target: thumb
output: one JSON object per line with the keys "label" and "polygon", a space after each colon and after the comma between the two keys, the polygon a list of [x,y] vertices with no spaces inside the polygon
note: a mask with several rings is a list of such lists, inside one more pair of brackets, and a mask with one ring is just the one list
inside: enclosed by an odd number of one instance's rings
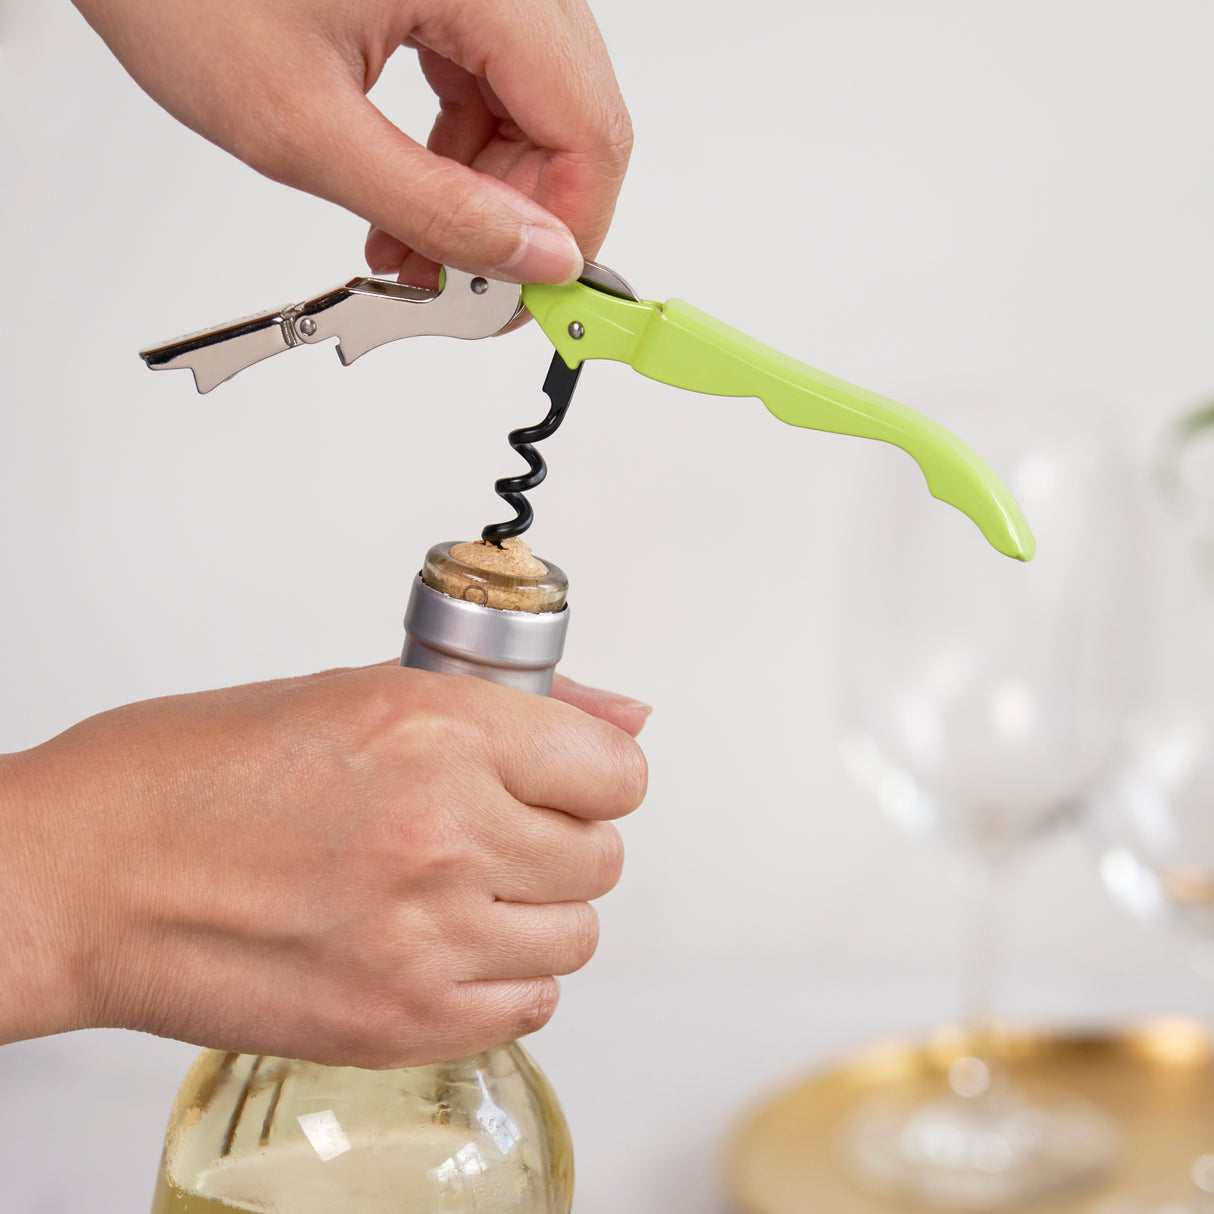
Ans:
{"label": "thumb", "polygon": [[[646,703],[618,693],[586,686],[560,674],[555,674],[550,696],[617,727],[635,738],[640,732],[652,711],[652,707]],[[393,658],[373,665],[380,667],[399,667],[399,659]],[[347,667],[321,673],[324,674],[340,674],[349,672]]]}
{"label": "thumb", "polygon": [[432,261],[508,281],[555,283],[572,282],[582,272],[583,258],[570,230],[543,207],[502,181],[431,152],[398,129],[359,90],[347,85],[321,105],[309,106],[306,121],[296,125],[275,165],[255,167],[280,181],[337,202]]}
{"label": "thumb", "polygon": [[612,692],[582,685],[564,676],[557,674],[554,680],[551,696],[613,725],[634,737],[638,734],[652,711],[651,706],[635,699]]}

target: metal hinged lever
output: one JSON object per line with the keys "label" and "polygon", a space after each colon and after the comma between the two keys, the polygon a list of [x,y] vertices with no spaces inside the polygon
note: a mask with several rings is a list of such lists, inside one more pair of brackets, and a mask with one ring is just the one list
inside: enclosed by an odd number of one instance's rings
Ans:
{"label": "metal hinged lever", "polygon": [[359,278],[303,302],[196,333],[139,352],[152,370],[187,368],[193,372],[198,392],[205,393],[238,372],[284,350],[337,337],[337,352],[344,366],[381,344],[414,336],[446,336],[465,339],[487,338],[503,331],[522,310],[520,286],[446,268],[440,289],[429,290],[375,278]]}

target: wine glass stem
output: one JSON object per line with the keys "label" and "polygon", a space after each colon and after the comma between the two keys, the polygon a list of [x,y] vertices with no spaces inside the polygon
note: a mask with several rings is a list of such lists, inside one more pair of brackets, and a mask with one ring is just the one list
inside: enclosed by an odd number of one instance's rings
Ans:
{"label": "wine glass stem", "polygon": [[994,988],[997,945],[997,913],[1005,867],[997,858],[981,856],[975,865],[967,915],[963,973],[962,1015],[964,1028],[972,1040],[985,1040],[993,1029]]}

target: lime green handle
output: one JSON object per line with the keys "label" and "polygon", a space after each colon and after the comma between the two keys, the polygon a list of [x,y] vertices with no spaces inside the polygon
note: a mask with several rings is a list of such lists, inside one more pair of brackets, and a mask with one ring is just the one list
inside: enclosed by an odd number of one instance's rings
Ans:
{"label": "lime green handle", "polygon": [[528,285],[523,288],[523,302],[571,369],[590,357],[625,362],[645,376],[670,385],[711,395],[759,397],[774,416],[791,425],[880,440],[901,447],[919,463],[932,495],[960,509],[974,521],[991,544],[1002,553],[1026,561],[1032,558],[1036,542],[1020,509],[1003,482],[977,454],[943,427],[905,406],[796,361],[677,299],[663,304],[618,298],[580,282],[564,286]]}

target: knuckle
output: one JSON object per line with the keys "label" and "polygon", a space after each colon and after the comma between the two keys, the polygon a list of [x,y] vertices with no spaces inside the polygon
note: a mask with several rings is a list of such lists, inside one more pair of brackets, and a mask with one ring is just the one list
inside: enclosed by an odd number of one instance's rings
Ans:
{"label": "knuckle", "polygon": [[[329,1034],[337,1046],[331,1053],[334,1060],[340,1059],[339,1065],[355,1065],[365,1069],[383,1069],[392,1065],[399,1052],[400,1032],[400,1012],[381,993],[364,999],[347,1010],[338,1023],[333,1025]],[[333,1064],[328,1057],[317,1057],[317,1061]]]}
{"label": "knuckle", "polygon": [[594,908],[587,903],[580,903],[575,918],[572,942],[572,970],[580,969],[589,962],[597,948],[600,934],[599,918]]}
{"label": "knuckle", "polygon": [[629,810],[637,808],[643,801],[647,790],[648,770],[646,758],[640,747],[631,739],[618,731],[609,757],[617,798]]}
{"label": "knuckle", "polygon": [[396,984],[370,995],[342,1027],[340,1038],[346,1065],[354,1065],[368,1069],[390,1069],[433,1061],[440,1054],[456,1056],[448,1051],[452,1044],[463,1045],[463,1011],[448,986],[435,982],[424,989]]}
{"label": "knuckle", "polygon": [[620,832],[610,823],[596,823],[594,833],[596,853],[594,864],[593,879],[595,891],[591,896],[598,897],[607,893],[617,885],[622,874],[625,856],[625,846]]}
{"label": "knuckle", "polygon": [[419,981],[419,976],[415,975],[412,989],[402,994],[400,1005],[408,1009],[410,1023],[430,1026],[433,1031],[441,1027],[457,1028],[462,1026],[467,1014],[461,986],[450,974],[434,972],[425,976],[429,980]]}
{"label": "knuckle", "polygon": [[443,744],[445,733],[459,727],[462,717],[459,707],[462,702],[460,681],[391,664],[384,664],[348,670],[343,685],[349,702],[342,705],[357,729],[370,741],[381,738],[396,746],[401,734],[417,736],[419,750],[425,750],[431,738]]}
{"label": "knuckle", "polygon": [[537,1031],[550,1021],[559,1003],[560,989],[557,979],[551,975],[530,980],[524,984],[514,1018],[512,1037],[521,1037]]}
{"label": "knuckle", "polygon": [[317,675],[313,684],[317,702],[311,705],[311,716],[324,724],[340,742],[347,758],[358,762],[375,761],[399,731],[416,714],[424,718],[424,686],[408,696],[398,667],[372,667]]}
{"label": "knuckle", "polygon": [[396,906],[368,927],[373,940],[360,946],[369,953],[364,964],[368,982],[396,1005],[424,1012],[433,1005],[448,974],[457,960],[451,940],[450,920],[440,899],[427,899],[424,905],[406,904]]}
{"label": "knuckle", "polygon": [[421,906],[445,912],[447,906],[416,901],[420,898],[432,899],[444,892],[480,882],[481,853],[456,812],[433,796],[414,788],[406,796],[392,789],[375,794],[376,805],[366,822],[342,844],[341,866],[345,876],[356,881],[361,892],[357,903],[364,916],[397,907],[402,920],[413,923]]}
{"label": "knuckle", "polygon": [[436,807],[433,812],[395,815],[392,845],[386,852],[395,879],[394,884],[423,889],[441,889],[473,881],[478,867],[478,851],[456,815]]}
{"label": "knuckle", "polygon": [[621,172],[627,166],[634,144],[634,129],[630,115],[626,107],[621,103],[618,107],[613,108],[607,116],[605,123],[606,144],[611,158],[619,165]]}
{"label": "knuckle", "polygon": [[470,731],[462,697],[443,693],[431,681],[402,679],[392,668],[358,672],[363,685],[348,714],[348,734],[338,759],[367,805],[364,829],[353,836],[364,860],[393,885],[439,885],[466,878],[483,863],[483,847],[478,842],[477,816],[492,807],[494,789],[485,783],[482,748]]}

